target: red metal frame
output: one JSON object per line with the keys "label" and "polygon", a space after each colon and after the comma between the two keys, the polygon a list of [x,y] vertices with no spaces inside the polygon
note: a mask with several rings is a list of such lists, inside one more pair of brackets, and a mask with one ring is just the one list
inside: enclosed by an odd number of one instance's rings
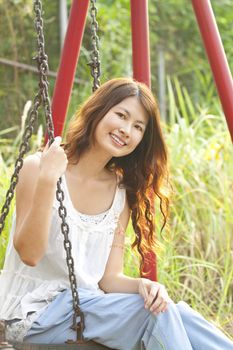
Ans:
{"label": "red metal frame", "polygon": [[231,74],[225,53],[224,49],[218,29],[213,11],[209,0],[192,0],[193,7],[196,15],[197,20],[203,40],[206,51],[213,74],[221,102],[227,122],[231,136],[233,142],[233,82]]}
{"label": "red metal frame", "polygon": [[148,0],[131,0],[131,19],[132,41],[132,50],[133,72],[133,78],[139,81],[144,83],[151,88],[150,65],[150,57],[149,34],[149,30],[148,7]]}
{"label": "red metal frame", "polygon": [[[148,0],[131,0],[130,4],[131,6],[131,20],[132,42],[132,52],[133,74],[133,78],[138,81],[145,83],[149,87],[151,87],[150,64],[150,57],[149,34],[148,4]],[[145,276],[152,280],[157,280],[157,272],[156,255],[152,252],[148,252],[145,256],[145,261],[142,272]]]}
{"label": "red metal frame", "polygon": [[54,90],[52,102],[52,112],[54,124],[54,132],[55,136],[63,134],[62,133],[65,119],[75,76],[76,68],[79,56],[85,24],[86,17],[89,3],[89,0],[73,0],[70,12],[68,25],[61,58]]}

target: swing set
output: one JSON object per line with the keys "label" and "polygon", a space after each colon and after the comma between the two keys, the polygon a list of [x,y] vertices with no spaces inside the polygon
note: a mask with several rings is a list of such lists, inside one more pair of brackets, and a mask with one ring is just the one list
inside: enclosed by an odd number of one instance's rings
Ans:
{"label": "swing set", "polygon": [[[48,58],[45,52],[45,46],[43,30],[42,5],[42,0],[34,0],[35,23],[38,50],[36,58],[39,75],[39,90],[35,96],[19,150],[19,154],[15,164],[15,169],[11,179],[11,183],[6,195],[6,199],[1,212],[0,221],[0,235],[3,229],[6,217],[9,212],[10,203],[13,198],[20,170],[23,165],[23,158],[29,148],[29,140],[33,132],[35,123],[38,118],[38,110],[41,105],[44,109],[47,129],[47,135],[50,145],[54,140],[55,135],[61,135],[69,102],[79,56],[88,8],[90,1],[90,15],[92,19],[91,27],[93,47],[90,64],[93,81],[92,91],[96,91],[100,84],[100,67],[98,37],[97,33],[98,29],[96,0],[73,0],[70,11],[69,20],[58,73],[53,94],[52,105],[49,98],[47,77],[48,71]],[[210,0],[191,0],[203,40],[227,123],[231,137],[233,142],[233,83],[232,78],[211,5]],[[20,349],[24,350],[53,349],[109,349],[104,346],[91,341],[86,342],[83,337],[84,323],[84,316],[79,306],[79,298],[73,260],[71,243],[69,239],[69,227],[66,220],[67,212],[63,204],[64,198],[64,193],[61,187],[61,177],[57,183],[56,197],[59,203],[58,213],[61,219],[61,231],[64,237],[64,248],[66,252],[66,259],[73,300],[73,306],[74,312],[72,329],[76,330],[77,336],[76,341],[67,340],[66,344],[38,344],[16,343],[12,345],[7,342],[5,336],[5,323],[0,320],[0,349]],[[133,67],[133,78],[150,86],[149,32],[148,9],[148,0],[131,0],[132,57]],[[148,252],[147,258],[143,270],[151,280],[157,280],[156,257],[152,252]]]}

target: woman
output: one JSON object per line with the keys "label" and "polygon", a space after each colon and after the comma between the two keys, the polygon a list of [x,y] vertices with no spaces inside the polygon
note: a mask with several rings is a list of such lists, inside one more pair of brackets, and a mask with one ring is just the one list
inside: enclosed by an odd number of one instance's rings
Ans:
{"label": "woman", "polygon": [[16,216],[14,220],[3,271],[0,282],[4,287],[1,293],[1,306],[0,317],[7,319],[8,339],[36,343],[60,343],[76,337],[75,331],[71,329],[73,312],[62,237],[60,227],[61,223],[57,212],[58,203],[55,197],[57,180],[61,177],[67,211],[67,218],[80,300],[80,306],[85,316],[84,337],[103,344],[111,348],[126,350],[146,349],[189,350],[209,350],[218,349],[233,350],[233,343],[218,330],[183,302],[176,304],[170,299],[164,286],[144,278],[131,278],[123,274],[123,255],[125,232],[130,216],[136,236],[134,243],[141,257],[141,267],[147,250],[155,250],[153,202],[156,196],[160,199],[162,215],[166,224],[168,200],[162,192],[162,185],[167,176],[167,153],[159,121],[159,113],[154,97],[146,86],[130,79],[122,78],[109,81],[100,87],[83,105],[69,128],[65,144],[60,146],[61,139],[57,137],[50,147],[47,145],[42,152],[28,157],[25,161],[16,190]]}

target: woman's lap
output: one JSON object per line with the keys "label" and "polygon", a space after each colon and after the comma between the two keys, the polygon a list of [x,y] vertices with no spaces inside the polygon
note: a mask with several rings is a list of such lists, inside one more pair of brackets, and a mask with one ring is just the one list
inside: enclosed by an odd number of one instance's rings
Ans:
{"label": "woman's lap", "polygon": [[[151,315],[144,307],[144,303],[142,297],[137,294],[124,294],[118,293],[100,294],[87,290],[79,289],[80,306],[84,314],[85,320],[84,338],[94,340],[109,347],[115,348],[116,342],[124,344],[124,349],[126,349],[125,342],[132,340],[132,344],[129,344],[129,348],[133,348],[137,338],[142,337],[147,323]],[[54,301],[48,306],[44,312],[33,324],[24,340],[25,342],[46,343],[62,343],[68,339],[76,340],[76,333],[71,328],[73,317],[73,310],[71,294],[69,290],[67,290],[58,295]]]}
{"label": "woman's lap", "polygon": [[[144,302],[141,296],[137,294],[124,294],[118,293],[98,294],[94,291],[79,289],[80,305],[85,317],[85,324],[84,337],[95,341],[112,348],[127,350],[152,349],[163,349],[160,346],[160,341],[164,344],[166,349],[179,349],[181,344],[181,349],[208,350],[228,349],[233,350],[233,343],[228,340],[225,336],[185,303],[181,302],[169,305],[168,311],[156,317],[144,308]],[[76,340],[76,333],[71,328],[73,317],[73,313],[71,293],[68,289],[56,297],[56,298],[39,317],[33,324],[24,340],[25,342],[44,343],[63,343],[68,339]]]}

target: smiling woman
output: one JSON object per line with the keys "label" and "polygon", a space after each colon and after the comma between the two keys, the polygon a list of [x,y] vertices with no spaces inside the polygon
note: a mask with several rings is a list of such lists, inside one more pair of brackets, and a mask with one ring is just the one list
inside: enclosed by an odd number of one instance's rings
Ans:
{"label": "smiling woman", "polygon": [[140,102],[136,96],[132,96],[125,99],[115,106],[110,109],[97,126],[95,133],[95,148],[98,144],[104,151],[104,145],[106,141],[106,153],[107,151],[108,147],[109,135],[111,140],[111,145],[114,145],[117,150],[109,148],[109,155],[110,159],[114,156],[123,156],[128,154],[132,152],[138,145],[141,141],[143,137],[146,127],[148,121],[148,117],[145,111]]}
{"label": "smiling woman", "polygon": [[147,350],[201,349],[210,350],[215,348],[233,350],[233,343],[213,326],[183,302],[176,304],[169,297],[165,287],[159,283],[151,281],[146,278],[132,278],[123,274],[123,266],[125,233],[130,217],[135,233],[133,247],[137,247],[142,263],[147,250],[156,249],[154,215],[154,199],[158,196],[165,225],[167,219],[168,199],[162,192],[162,186],[167,176],[167,153],[160,125],[158,108],[151,92],[145,85],[126,78],[118,78],[103,84],[80,108],[75,119],[69,127],[65,143],[61,146],[61,138],[57,138],[49,147],[48,143],[43,151],[27,158],[20,174],[16,192],[16,211],[10,236],[3,273],[0,277],[0,317],[7,321],[7,339],[35,343],[62,343],[69,339],[76,340],[76,331],[72,328],[73,314],[72,296],[69,289],[69,284],[58,210],[59,203],[56,199],[56,184],[60,176],[63,178],[64,205],[67,210],[67,218],[81,311],[85,316],[84,339],[91,339],[110,348],[124,350],[138,350],[143,347]]}

